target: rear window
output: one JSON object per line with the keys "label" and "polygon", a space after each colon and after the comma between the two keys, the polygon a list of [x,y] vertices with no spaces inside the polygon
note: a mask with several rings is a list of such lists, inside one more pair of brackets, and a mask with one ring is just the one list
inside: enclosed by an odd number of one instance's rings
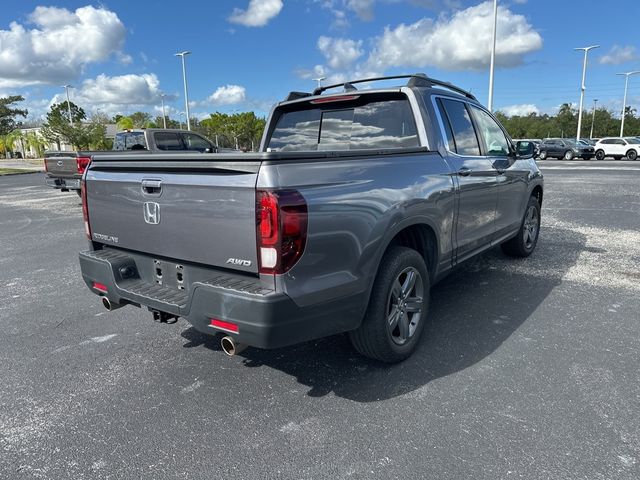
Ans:
{"label": "rear window", "polygon": [[179,134],[172,132],[157,132],[154,137],[155,139],[156,147],[160,150],[184,150],[183,144]]}
{"label": "rear window", "polygon": [[146,149],[146,144],[145,137],[143,132],[120,132],[115,135],[113,150],[121,150],[142,149]]}
{"label": "rear window", "polygon": [[278,118],[267,145],[268,151],[302,151],[379,149],[419,147],[419,142],[415,122],[411,108],[407,99],[398,95],[385,99],[371,95],[364,95],[353,101],[345,102],[333,102],[317,106],[310,103],[295,104],[296,110],[283,111]]}

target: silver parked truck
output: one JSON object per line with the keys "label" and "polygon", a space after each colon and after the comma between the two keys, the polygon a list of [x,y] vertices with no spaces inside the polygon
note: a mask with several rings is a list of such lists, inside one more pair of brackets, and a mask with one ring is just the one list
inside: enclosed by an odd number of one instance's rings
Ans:
{"label": "silver parked truck", "polygon": [[[221,335],[222,348],[231,356],[247,346],[272,349],[346,331],[358,352],[384,362],[400,362],[414,351],[427,321],[430,287],[461,262],[499,244],[507,255],[528,257],[536,247],[543,194],[543,178],[532,157],[533,143],[512,141],[498,121],[471,94],[452,85],[420,74],[362,80],[319,88],[312,93],[294,92],[272,109],[258,154],[144,154],[144,158],[130,153],[95,155],[83,178],[83,214],[91,248],[79,254],[83,279],[109,310],[128,305],[148,308],[157,321],[168,322],[183,317],[201,332]],[[378,88],[377,80],[394,80],[403,86]],[[355,88],[364,81],[374,89]]]}

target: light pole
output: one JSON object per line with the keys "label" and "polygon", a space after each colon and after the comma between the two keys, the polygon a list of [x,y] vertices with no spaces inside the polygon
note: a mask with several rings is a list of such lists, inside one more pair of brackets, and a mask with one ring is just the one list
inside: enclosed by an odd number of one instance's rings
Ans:
{"label": "light pole", "polygon": [[626,112],[626,102],[627,94],[628,80],[630,76],[636,74],[640,73],[640,71],[630,71],[632,72],[619,73],[615,75],[625,75],[625,84],[623,102],[622,111],[622,115],[620,133],[620,137],[623,136],[625,116]]}
{"label": "light pole", "polygon": [[179,117],[180,129],[182,130],[183,128],[183,124],[182,117],[184,117],[184,112],[179,112]]}
{"label": "light pole", "polygon": [[580,50],[584,51],[584,57],[582,74],[581,91],[579,108],[578,117],[578,123],[576,137],[577,142],[580,138],[582,122],[582,112],[584,96],[585,88],[585,81],[587,61],[587,57],[588,51],[592,49],[599,48],[599,45],[592,45],[594,46],[582,47],[574,48],[574,50]]}
{"label": "light pole", "polygon": [[490,63],[489,90],[488,102],[487,107],[489,111],[492,111],[493,99],[494,75],[495,61],[496,45],[497,23],[497,13],[498,9],[497,0],[494,0],[493,24],[492,45]]}
{"label": "light pole", "polygon": [[189,110],[188,91],[186,74],[185,61],[185,56],[192,53],[189,51],[184,51],[174,54],[176,56],[180,56],[182,61],[182,66],[184,89],[186,118],[187,130],[190,130],[190,117]]}
{"label": "light pole", "polygon": [[326,77],[322,76],[320,77],[312,79],[317,82],[317,88],[321,88],[322,86],[322,81],[326,79]]}
{"label": "light pole", "polygon": [[163,123],[163,128],[167,130],[166,119],[165,109],[164,98],[167,96],[163,93],[160,94],[161,100],[162,111]]}
{"label": "light pole", "polygon": [[596,109],[596,105],[598,101],[598,99],[594,99],[593,111],[592,116],[592,121],[590,133],[590,139],[593,139],[594,125],[595,115]]}
{"label": "light pole", "polygon": [[73,122],[70,104],[69,95],[69,88],[73,88],[73,86],[68,84],[61,87],[65,89],[66,94],[68,111],[69,121],[70,124],[73,128]]}

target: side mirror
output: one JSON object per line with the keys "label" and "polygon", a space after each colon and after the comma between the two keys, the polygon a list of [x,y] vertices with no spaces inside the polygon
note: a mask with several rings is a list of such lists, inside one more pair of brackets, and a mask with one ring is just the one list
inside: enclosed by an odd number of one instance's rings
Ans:
{"label": "side mirror", "polygon": [[516,145],[516,151],[517,157],[526,158],[533,157],[535,149],[533,142],[527,141],[518,141]]}

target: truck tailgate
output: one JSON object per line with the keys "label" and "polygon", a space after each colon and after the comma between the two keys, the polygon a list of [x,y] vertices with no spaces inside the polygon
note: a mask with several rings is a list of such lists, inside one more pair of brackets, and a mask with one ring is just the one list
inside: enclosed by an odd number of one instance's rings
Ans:
{"label": "truck tailgate", "polygon": [[78,173],[77,159],[75,152],[58,152],[45,154],[44,163],[45,161],[47,172],[52,176],[71,177]]}
{"label": "truck tailgate", "polygon": [[172,160],[167,154],[162,161],[147,161],[142,164],[133,160],[102,161],[94,159],[86,175],[86,189],[89,220],[94,241],[178,261],[191,262],[256,273],[258,269],[257,262],[255,197],[255,188],[260,162],[193,161],[189,162]]}

